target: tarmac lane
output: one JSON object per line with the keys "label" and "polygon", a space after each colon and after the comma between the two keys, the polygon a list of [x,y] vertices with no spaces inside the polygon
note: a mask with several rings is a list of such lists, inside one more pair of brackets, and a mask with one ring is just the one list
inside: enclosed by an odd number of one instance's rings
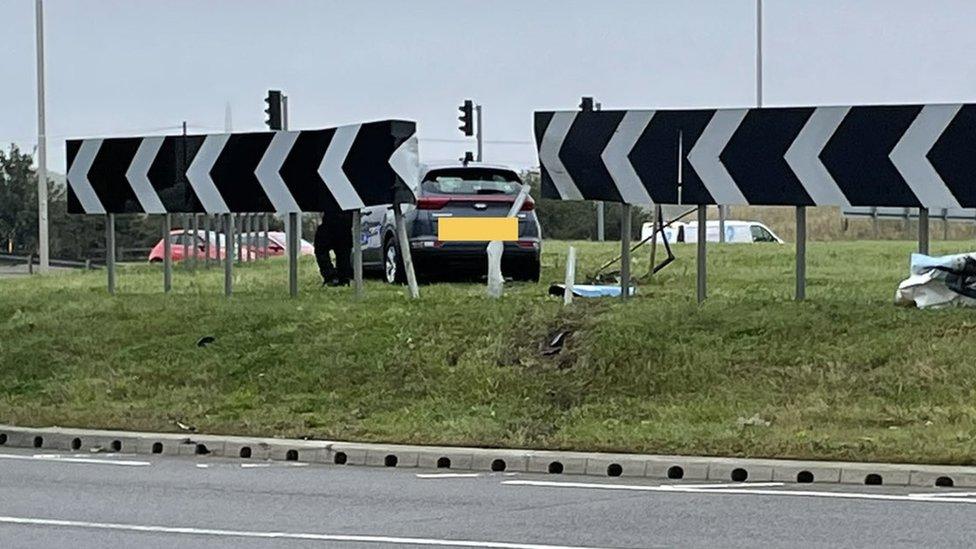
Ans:
{"label": "tarmac lane", "polygon": [[597,479],[568,475],[452,472],[238,460],[203,456],[172,457],[98,453],[57,453],[5,448],[0,455],[0,547],[169,547],[189,545],[208,547],[466,547],[508,549],[690,547],[971,547],[976,536],[976,492],[967,489],[798,484],[773,482],[738,483],[662,482],[649,479]]}

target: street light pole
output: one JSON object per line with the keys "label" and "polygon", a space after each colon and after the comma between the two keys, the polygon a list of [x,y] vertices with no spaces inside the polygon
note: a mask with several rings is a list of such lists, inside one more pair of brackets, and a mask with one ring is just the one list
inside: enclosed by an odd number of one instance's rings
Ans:
{"label": "street light pole", "polygon": [[49,268],[48,196],[47,174],[45,99],[44,49],[43,26],[43,0],[35,0],[37,83],[38,146],[38,239],[39,267],[41,273],[46,273]]}

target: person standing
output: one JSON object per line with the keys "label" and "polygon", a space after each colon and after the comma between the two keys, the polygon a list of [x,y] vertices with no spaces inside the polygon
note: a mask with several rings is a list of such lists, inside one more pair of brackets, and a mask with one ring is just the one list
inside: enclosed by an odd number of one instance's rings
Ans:
{"label": "person standing", "polygon": [[[322,223],[318,227],[315,233],[314,244],[316,260],[323,280],[323,286],[340,286],[349,285],[352,274],[351,256],[352,244],[352,229],[353,217],[352,213],[337,208],[333,211],[323,213]],[[330,256],[330,250],[335,256],[335,265],[333,265]]]}

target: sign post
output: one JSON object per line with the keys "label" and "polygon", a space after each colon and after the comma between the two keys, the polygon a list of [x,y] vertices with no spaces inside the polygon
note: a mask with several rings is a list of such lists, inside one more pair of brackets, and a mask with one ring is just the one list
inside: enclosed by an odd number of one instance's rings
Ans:
{"label": "sign post", "polygon": [[163,225],[163,281],[164,293],[170,293],[172,285],[172,245],[170,236],[172,223],[172,214],[167,213],[163,215],[164,220]]}
{"label": "sign post", "polygon": [[298,285],[299,236],[299,212],[288,212],[288,223],[287,247],[289,266],[289,292],[291,297],[297,297],[299,292]]}
{"label": "sign post", "polygon": [[224,292],[226,297],[232,296],[233,282],[234,247],[233,243],[235,230],[233,214],[228,213],[223,215],[224,226],[223,247],[224,273]]}
{"label": "sign post", "polygon": [[707,209],[706,205],[699,205],[697,216],[698,220],[697,231],[697,300],[700,305],[707,298],[706,277],[706,269]]}
{"label": "sign post", "polygon": [[631,279],[631,245],[632,205],[622,203],[620,227],[621,235],[621,268],[620,277],[621,299],[625,301],[629,299],[630,295]]}
{"label": "sign post", "polygon": [[106,214],[106,264],[108,293],[115,296],[116,280],[116,254],[115,231],[115,214]]}
{"label": "sign post", "polygon": [[807,237],[806,210],[806,206],[796,206],[796,241],[795,245],[796,261],[796,277],[795,300],[800,301],[805,300],[806,280],[805,281],[806,267],[806,243]]}
{"label": "sign post", "polygon": [[364,289],[363,284],[362,238],[361,210],[353,210],[352,236],[353,242],[353,279],[355,292],[356,296],[362,298]]}

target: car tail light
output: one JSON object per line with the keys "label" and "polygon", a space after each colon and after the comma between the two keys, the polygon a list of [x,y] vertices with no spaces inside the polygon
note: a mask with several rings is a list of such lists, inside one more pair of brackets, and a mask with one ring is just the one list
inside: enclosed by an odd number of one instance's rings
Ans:
{"label": "car tail light", "polygon": [[450,200],[450,197],[420,197],[417,202],[417,208],[423,210],[438,210],[447,205]]}
{"label": "car tail light", "polygon": [[517,245],[521,248],[534,249],[538,246],[537,242],[533,241],[517,241]]}
{"label": "car tail light", "polygon": [[534,201],[530,198],[526,198],[526,199],[521,208],[521,211],[530,211],[534,210],[535,205]]}

